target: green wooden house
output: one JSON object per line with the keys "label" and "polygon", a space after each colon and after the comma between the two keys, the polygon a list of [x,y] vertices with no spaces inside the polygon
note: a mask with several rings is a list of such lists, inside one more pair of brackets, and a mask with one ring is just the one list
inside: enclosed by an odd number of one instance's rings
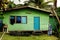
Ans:
{"label": "green wooden house", "polygon": [[[8,9],[3,12],[3,16],[4,16],[2,19],[4,25],[5,23],[8,27],[7,28],[8,31],[48,31],[49,24],[52,24],[54,29],[55,29],[54,24],[53,26],[54,22],[52,21],[53,19],[53,17],[50,17],[51,12],[49,11],[44,10],[42,9],[31,7],[23,6],[25,7],[12,8]],[[54,19],[56,22],[55,18]]]}

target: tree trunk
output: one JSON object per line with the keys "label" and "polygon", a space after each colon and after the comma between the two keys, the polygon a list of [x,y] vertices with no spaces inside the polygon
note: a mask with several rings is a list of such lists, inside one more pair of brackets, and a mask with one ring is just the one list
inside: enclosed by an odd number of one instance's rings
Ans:
{"label": "tree trunk", "polygon": [[0,10],[2,6],[2,0],[0,0]]}
{"label": "tree trunk", "polygon": [[54,6],[56,10],[57,7],[57,0],[54,0]]}

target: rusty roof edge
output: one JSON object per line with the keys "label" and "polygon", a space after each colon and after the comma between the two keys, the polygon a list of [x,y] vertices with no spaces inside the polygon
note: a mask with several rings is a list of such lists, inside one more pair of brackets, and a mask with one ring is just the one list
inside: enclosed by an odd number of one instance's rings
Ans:
{"label": "rusty roof edge", "polygon": [[[47,10],[42,8],[38,8],[30,6],[22,6],[20,7],[10,8],[6,8],[5,11],[12,10],[23,8],[26,8],[27,7],[39,10],[47,12],[50,12],[51,14],[51,10]],[[4,11],[2,10],[0,10],[0,11]]]}
{"label": "rusty roof edge", "polygon": [[51,10],[47,10],[42,8],[38,8],[29,6],[27,7],[33,8],[39,10],[45,11],[46,12],[50,12],[51,14]]}

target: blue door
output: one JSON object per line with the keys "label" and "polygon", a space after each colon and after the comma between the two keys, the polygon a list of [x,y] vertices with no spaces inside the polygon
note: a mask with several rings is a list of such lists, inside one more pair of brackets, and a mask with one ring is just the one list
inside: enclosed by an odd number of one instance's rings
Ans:
{"label": "blue door", "polygon": [[40,30],[40,17],[34,17],[34,30]]}

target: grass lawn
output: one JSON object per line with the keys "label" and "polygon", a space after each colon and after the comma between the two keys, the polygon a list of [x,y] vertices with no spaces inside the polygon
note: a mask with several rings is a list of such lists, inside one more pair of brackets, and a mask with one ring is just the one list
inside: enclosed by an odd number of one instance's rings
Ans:
{"label": "grass lawn", "polygon": [[3,33],[1,31],[0,33],[0,37],[1,37]]}
{"label": "grass lawn", "polygon": [[12,36],[5,34],[2,39],[3,40],[58,40],[58,38],[54,36],[48,36],[47,34],[36,36],[30,35],[32,36]]}

